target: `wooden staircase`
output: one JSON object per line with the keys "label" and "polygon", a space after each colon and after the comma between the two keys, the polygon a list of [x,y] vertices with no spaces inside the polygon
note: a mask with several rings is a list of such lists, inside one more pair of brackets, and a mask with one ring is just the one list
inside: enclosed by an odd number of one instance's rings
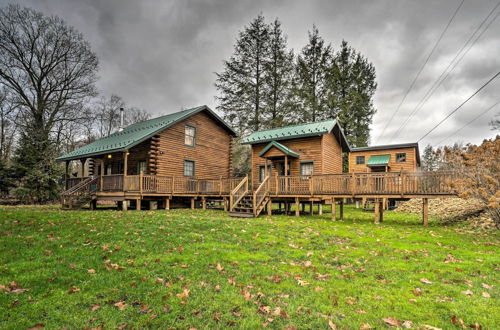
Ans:
{"label": "wooden staircase", "polygon": [[67,190],[61,194],[61,204],[63,209],[68,209],[79,208],[86,204],[91,202],[95,197],[93,193],[97,188],[98,183],[99,185],[99,177],[88,177],[76,185]]}
{"label": "wooden staircase", "polygon": [[258,216],[270,201],[269,192],[269,177],[266,177],[253,194],[248,189],[248,177],[245,177],[236,188],[231,191],[230,200],[230,210],[229,215],[233,217],[244,217],[249,218]]}

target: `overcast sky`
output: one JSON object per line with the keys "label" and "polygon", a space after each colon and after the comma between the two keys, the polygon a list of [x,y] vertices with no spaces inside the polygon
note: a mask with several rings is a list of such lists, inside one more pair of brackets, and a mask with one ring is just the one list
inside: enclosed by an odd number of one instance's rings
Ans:
{"label": "overcast sky", "polygon": [[[214,72],[221,72],[223,60],[231,55],[237,32],[261,12],[269,22],[278,16],[281,21],[291,47],[297,52],[307,43],[307,31],[316,23],[322,36],[337,49],[343,38],[372,62],[376,68],[378,87],[374,102],[377,111],[372,128],[372,144],[415,142],[496,73],[500,70],[500,5],[483,27],[489,26],[448,77],[399,135],[392,138],[394,134],[483,20],[499,0],[466,0],[405,101],[384,134],[380,136],[388,120],[393,115],[412,81],[461,0],[435,1],[255,1],[227,1],[91,0],[66,1],[56,0],[16,1],[48,14],[58,15],[82,32],[100,59],[100,79],[97,87],[106,95],[113,93],[122,96],[128,105],[145,109],[156,116],[203,104],[215,109]],[[420,143],[422,149],[425,144],[437,144],[500,99],[500,77],[492,83]],[[499,105],[444,142],[448,144],[456,141],[477,143],[495,135],[488,124],[500,109]],[[12,1],[0,0],[1,5]]]}

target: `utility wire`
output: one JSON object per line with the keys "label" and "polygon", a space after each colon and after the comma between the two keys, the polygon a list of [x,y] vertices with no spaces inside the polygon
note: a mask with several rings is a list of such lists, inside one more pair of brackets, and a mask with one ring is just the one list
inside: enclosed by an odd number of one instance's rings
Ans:
{"label": "utility wire", "polygon": [[465,0],[462,0],[457,8],[449,20],[447,24],[434,45],[430,52],[411,83],[409,87],[405,93],[401,101],[398,105],[396,109],[389,120],[386,124],[378,138],[379,139],[384,134],[390,123],[391,123],[395,116],[399,111],[402,105],[415,84],[420,75],[434,52],[454,19],[456,15],[462,6]]}
{"label": "utility wire", "polygon": [[478,115],[464,125],[463,126],[452,133],[435,145],[436,146],[440,145],[451,137],[453,136],[472,123],[476,120],[484,115],[488,112],[495,108],[499,103],[500,105],[500,100],[498,101],[486,109]]}
{"label": "utility wire", "polygon": [[[463,53],[462,53],[478,32],[484,24],[490,17],[500,4],[500,0],[489,13],[457,53],[453,59],[433,84],[410,114],[396,131],[391,137],[391,140],[397,137],[410,121],[417,112],[421,110],[424,105],[447,78],[450,74],[462,60],[472,47],[496,19],[500,15],[500,10],[496,15],[486,26],[477,37],[473,41],[469,46],[469,48]],[[447,71],[449,70],[451,66],[451,70]]]}
{"label": "utility wire", "polygon": [[438,127],[452,115],[456,112],[471,99],[476,95],[490,83],[496,78],[500,75],[500,71],[499,71],[470,96],[456,108],[452,111],[444,118],[430,130],[421,137],[417,142],[419,142],[429,135],[432,132]]}

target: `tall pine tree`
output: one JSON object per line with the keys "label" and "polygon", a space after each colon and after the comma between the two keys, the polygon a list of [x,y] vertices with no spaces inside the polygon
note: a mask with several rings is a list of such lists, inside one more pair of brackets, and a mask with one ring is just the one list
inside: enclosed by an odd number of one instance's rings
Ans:
{"label": "tall pine tree", "polygon": [[266,74],[264,66],[269,57],[270,30],[262,15],[260,15],[240,32],[236,43],[234,52],[228,61],[224,61],[224,70],[220,73],[216,73],[217,77],[215,85],[219,93],[217,99],[219,102],[217,109],[223,113],[226,120],[227,120],[242,133],[261,129],[263,120],[263,112],[266,107],[267,86],[265,76]]}
{"label": "tall pine tree", "polygon": [[329,116],[333,118],[338,117],[340,121],[348,139],[352,146],[360,147],[368,145],[370,134],[370,127],[375,110],[373,104],[373,96],[377,87],[375,69],[373,65],[364,57],[349,46],[347,42],[343,41],[339,50],[335,54],[329,70],[328,79],[328,105],[330,113]]}
{"label": "tall pine tree", "polygon": [[265,112],[266,120],[265,124],[266,128],[272,128],[284,126],[289,123],[290,107],[289,101],[290,97],[290,91],[293,75],[293,62],[294,56],[293,51],[287,49],[287,39],[282,30],[280,21],[276,19],[271,25],[270,30],[269,57],[265,63],[265,72],[267,88],[266,101],[267,106]]}
{"label": "tall pine tree", "polygon": [[309,37],[308,43],[297,57],[294,88],[295,114],[298,116],[295,118],[297,122],[306,122],[322,120],[328,118],[330,114],[328,110],[328,74],[332,59],[332,49],[330,45],[326,45],[324,40],[320,36],[317,27],[313,25],[313,30],[308,33]]}

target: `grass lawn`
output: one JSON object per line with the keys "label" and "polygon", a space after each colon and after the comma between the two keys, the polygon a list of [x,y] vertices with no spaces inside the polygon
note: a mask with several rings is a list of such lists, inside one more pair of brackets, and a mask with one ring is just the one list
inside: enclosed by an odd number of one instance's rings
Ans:
{"label": "grass lawn", "polygon": [[262,216],[256,219],[229,218],[224,212],[215,210],[129,211],[102,210],[94,211],[62,211],[54,207],[0,207],[0,328],[28,328],[37,325],[52,328],[124,327],[129,328],[218,328],[230,326],[245,328],[354,328],[385,328],[391,324],[416,327],[461,328],[476,324],[492,329],[500,326],[500,234],[474,232],[457,227],[443,227],[433,218],[428,228],[422,227],[418,216],[385,211],[385,221],[378,226],[373,224],[373,215],[347,206],[343,222],[330,222],[330,215],[296,217],[282,216]]}

